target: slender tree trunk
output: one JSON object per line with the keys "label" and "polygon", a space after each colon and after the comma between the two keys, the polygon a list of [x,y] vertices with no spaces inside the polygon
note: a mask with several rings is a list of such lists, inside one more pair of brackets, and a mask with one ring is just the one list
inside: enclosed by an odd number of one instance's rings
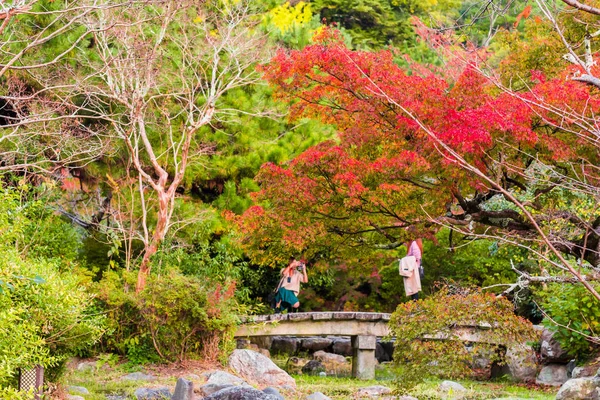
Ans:
{"label": "slender tree trunk", "polygon": [[150,263],[152,257],[157,251],[164,239],[168,230],[169,222],[171,214],[170,210],[171,208],[172,200],[164,190],[161,190],[158,194],[158,204],[159,208],[157,214],[157,221],[155,229],[150,242],[145,245],[143,257],[138,274],[136,289],[136,293],[142,292],[146,284],[146,280],[151,268]]}

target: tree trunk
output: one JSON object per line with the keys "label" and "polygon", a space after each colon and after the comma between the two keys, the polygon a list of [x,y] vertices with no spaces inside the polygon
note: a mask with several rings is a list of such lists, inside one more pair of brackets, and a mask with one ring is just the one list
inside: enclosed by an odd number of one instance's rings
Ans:
{"label": "tree trunk", "polygon": [[172,200],[164,190],[158,191],[159,208],[157,215],[157,221],[155,229],[150,242],[145,244],[144,254],[138,274],[136,289],[136,293],[140,293],[144,288],[146,284],[146,281],[151,269],[150,261],[152,256],[156,253],[166,235],[170,217],[170,207]]}

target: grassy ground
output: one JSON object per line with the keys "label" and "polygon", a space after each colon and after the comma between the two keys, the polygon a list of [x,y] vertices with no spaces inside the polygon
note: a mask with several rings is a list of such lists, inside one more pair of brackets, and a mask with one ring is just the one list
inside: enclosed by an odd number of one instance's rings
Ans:
{"label": "grassy ground", "polygon": [[[218,369],[227,369],[222,366],[196,362],[191,362],[183,365],[155,366],[146,366],[143,371],[155,376],[157,380],[152,383],[123,381],[120,377],[141,368],[130,367],[126,364],[105,364],[95,371],[76,371],[74,362],[68,369],[61,386],[65,388],[72,385],[86,387],[91,394],[83,396],[86,400],[105,400],[107,395],[123,395],[134,400],[133,392],[140,387],[168,387],[173,390],[178,377],[186,377],[194,382],[195,387],[201,386],[206,381],[201,373]],[[301,375],[292,375],[296,380],[298,388],[296,393],[283,393],[286,399],[303,400],[309,394],[320,391],[335,400],[352,399],[355,392],[362,387],[381,385],[394,389],[393,375],[385,368],[377,370],[376,380],[360,381],[347,377],[324,377]],[[472,381],[459,381],[468,391],[464,400],[495,399],[500,398],[549,400],[554,398],[558,389],[520,385],[505,381],[486,382]],[[437,389],[442,380],[428,380],[411,390],[409,394],[421,400],[441,399]],[[57,399],[66,399],[66,389],[55,391],[52,398]],[[279,364],[283,360],[276,360]]]}

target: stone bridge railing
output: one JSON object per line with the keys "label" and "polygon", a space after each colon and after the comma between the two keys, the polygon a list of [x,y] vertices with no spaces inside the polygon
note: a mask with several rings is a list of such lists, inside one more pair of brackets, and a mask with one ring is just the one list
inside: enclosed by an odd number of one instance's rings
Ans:
{"label": "stone bridge railing", "polygon": [[375,357],[376,338],[389,335],[388,322],[391,314],[379,313],[355,312],[312,312],[310,313],[296,313],[265,315],[242,317],[242,324],[234,336],[239,337],[264,336],[317,336],[321,335],[334,336],[350,336],[353,350],[352,367],[353,376],[362,379],[374,379],[376,361]]}

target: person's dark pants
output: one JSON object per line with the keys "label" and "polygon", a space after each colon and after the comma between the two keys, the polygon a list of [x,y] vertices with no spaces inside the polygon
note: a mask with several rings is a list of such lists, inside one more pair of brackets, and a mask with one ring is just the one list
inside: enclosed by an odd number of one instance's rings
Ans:
{"label": "person's dark pants", "polygon": [[415,301],[419,299],[419,294],[418,292],[414,294],[413,294],[410,296],[413,301]]}

